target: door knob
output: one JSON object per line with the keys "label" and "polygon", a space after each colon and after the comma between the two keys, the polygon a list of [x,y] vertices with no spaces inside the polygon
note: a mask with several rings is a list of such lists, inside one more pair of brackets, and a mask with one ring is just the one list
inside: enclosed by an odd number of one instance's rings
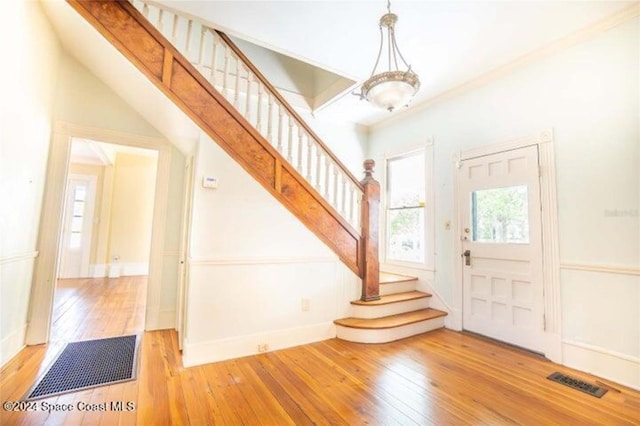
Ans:
{"label": "door knob", "polygon": [[463,253],[464,258],[465,256],[465,264],[466,266],[470,266],[471,264],[470,257],[471,259],[471,254],[470,250],[466,250]]}

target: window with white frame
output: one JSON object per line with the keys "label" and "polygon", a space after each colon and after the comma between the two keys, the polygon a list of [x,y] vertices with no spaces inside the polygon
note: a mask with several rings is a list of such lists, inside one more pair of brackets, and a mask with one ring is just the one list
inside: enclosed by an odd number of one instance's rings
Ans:
{"label": "window with white frame", "polygon": [[425,230],[427,213],[425,208],[427,195],[426,184],[426,157],[425,149],[387,159],[386,170],[387,197],[386,208],[386,261],[391,262],[398,261],[425,264],[426,260],[426,234]]}

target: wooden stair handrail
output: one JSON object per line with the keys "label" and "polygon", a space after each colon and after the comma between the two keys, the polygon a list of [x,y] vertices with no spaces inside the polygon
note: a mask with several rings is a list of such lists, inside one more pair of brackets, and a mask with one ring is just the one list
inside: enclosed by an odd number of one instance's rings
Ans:
{"label": "wooden stair handrail", "polygon": [[363,189],[361,182],[354,176],[344,164],[300,116],[281,94],[247,57],[242,51],[231,39],[226,33],[214,28],[203,20],[193,15],[178,11],[171,7],[153,0],[143,0],[143,2],[168,11],[174,14],[188,17],[213,31],[225,42],[244,64],[260,81],[264,86],[278,101],[315,142],[324,152],[341,170],[344,175],[346,175],[354,186],[362,191]]}
{"label": "wooden stair handrail", "polygon": [[281,155],[195,68],[129,1],[103,0],[66,0],[70,5],[93,26],[167,96],[207,133],[214,136],[215,141],[269,192],[286,207],[335,252],[342,261],[358,276],[364,276],[361,261],[362,237]]}
{"label": "wooden stair handrail", "polygon": [[[372,159],[364,162],[366,177],[354,187],[362,190],[360,232],[353,227],[283,156],[196,68],[153,24],[128,1],[108,0],[66,0],[69,4],[130,61],[155,85],[256,180],[338,255],[341,261],[362,279],[362,300],[379,300],[378,224],[379,218],[380,184],[372,177],[374,163]],[[333,154],[322,144],[325,153],[335,159]],[[264,78],[252,65],[254,75]],[[300,124],[305,124],[292,110]],[[282,107],[291,107],[283,102]],[[227,37],[218,32],[219,37]]]}
{"label": "wooden stair handrail", "polygon": [[236,44],[224,33],[216,29],[214,29],[218,35],[222,38],[242,61],[255,75],[268,90],[272,94],[274,95],[279,102],[298,123],[315,141],[341,170],[352,182],[355,186],[363,190],[362,184],[348,169],[326,145],[318,135],[312,130],[280,93],[246,56]]}

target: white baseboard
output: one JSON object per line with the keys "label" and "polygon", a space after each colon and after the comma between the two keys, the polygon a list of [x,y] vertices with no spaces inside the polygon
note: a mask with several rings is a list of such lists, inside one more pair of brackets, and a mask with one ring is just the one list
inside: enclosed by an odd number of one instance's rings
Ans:
{"label": "white baseboard", "polygon": [[[102,277],[117,278],[123,276],[140,276],[149,275],[149,262],[141,262],[137,263],[112,263],[104,266],[104,275],[94,276],[96,278]],[[103,272],[101,270],[95,272]]]}
{"label": "white baseboard", "polygon": [[196,343],[185,342],[183,353],[183,366],[188,367],[256,354],[258,353],[258,345],[267,344],[269,351],[287,348],[329,339],[336,337],[336,328],[332,321],[318,324],[290,329],[273,331],[269,332]]}
{"label": "white baseboard", "polygon": [[176,325],[176,313],[174,309],[168,310],[161,310],[157,308],[147,308],[146,313],[145,330],[149,331],[156,330],[175,329]]}
{"label": "white baseboard", "polygon": [[604,378],[636,390],[640,390],[640,358],[622,354],[602,348],[578,342],[563,340],[563,349],[564,365]]}
{"label": "white baseboard", "polygon": [[149,262],[141,262],[139,263],[122,263],[100,264],[91,264],[89,267],[89,276],[93,278],[103,278],[107,277],[112,278],[117,278],[121,276],[134,276],[149,275]]}
{"label": "white baseboard", "polygon": [[462,312],[457,309],[451,309],[451,310],[445,319],[445,327],[452,330],[459,331],[463,331],[462,318]]}
{"label": "white baseboard", "polygon": [[108,265],[106,264],[92,264],[90,265],[89,266],[89,276],[93,278],[102,278],[107,277],[107,271]]}
{"label": "white baseboard", "polygon": [[27,325],[26,324],[19,329],[11,333],[0,341],[0,367],[4,366],[4,365],[21,351],[25,346],[25,337],[26,329]]}

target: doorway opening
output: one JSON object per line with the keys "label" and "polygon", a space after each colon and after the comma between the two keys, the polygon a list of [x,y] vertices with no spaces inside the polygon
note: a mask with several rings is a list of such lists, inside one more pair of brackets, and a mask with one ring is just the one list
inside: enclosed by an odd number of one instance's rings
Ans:
{"label": "doorway opening", "polygon": [[72,341],[134,334],[144,330],[153,218],[159,153],[155,150],[74,137],[71,140],[63,203],[62,225],[60,230],[50,340],[55,341]]}

